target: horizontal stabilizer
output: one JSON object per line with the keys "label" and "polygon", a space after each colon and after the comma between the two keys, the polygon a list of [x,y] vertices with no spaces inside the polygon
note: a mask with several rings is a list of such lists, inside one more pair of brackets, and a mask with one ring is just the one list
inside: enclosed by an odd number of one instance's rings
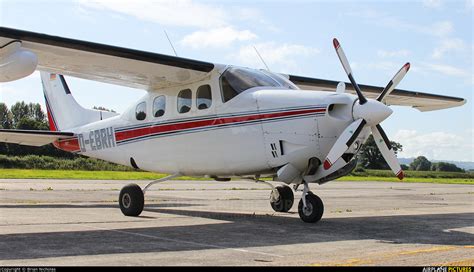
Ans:
{"label": "horizontal stabilizer", "polygon": [[13,143],[22,145],[35,146],[41,146],[52,143],[57,140],[70,138],[74,137],[74,133],[68,132],[47,131],[33,130],[20,130],[0,129],[0,142]]}

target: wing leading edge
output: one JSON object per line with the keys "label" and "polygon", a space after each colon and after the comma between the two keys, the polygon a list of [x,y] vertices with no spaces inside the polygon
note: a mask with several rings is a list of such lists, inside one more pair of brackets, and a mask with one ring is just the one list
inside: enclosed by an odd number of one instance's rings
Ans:
{"label": "wing leading edge", "polygon": [[20,41],[22,48],[34,52],[38,57],[38,64],[37,69],[53,73],[61,74],[134,88],[150,90],[191,83],[205,78],[215,68],[213,63],[199,61],[120,47],[72,39],[15,29],[0,27],[0,47],[14,41]]}
{"label": "wing leading edge", "polygon": [[[460,106],[466,103],[466,100],[462,98],[411,91],[396,89],[389,95],[383,99],[389,105],[409,106],[422,111],[431,111]],[[338,81],[320,79],[290,75],[288,79],[300,88],[304,90],[330,91],[332,92],[336,91]],[[383,89],[382,87],[358,84],[364,93],[369,98],[376,99]],[[346,86],[346,92],[355,94],[355,91],[351,83],[345,82]]]}

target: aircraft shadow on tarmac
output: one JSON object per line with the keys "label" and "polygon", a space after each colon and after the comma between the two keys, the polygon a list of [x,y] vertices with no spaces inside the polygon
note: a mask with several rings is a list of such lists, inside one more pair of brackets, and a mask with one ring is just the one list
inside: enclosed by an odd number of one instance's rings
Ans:
{"label": "aircraft shadow on tarmac", "polygon": [[[280,216],[246,214],[157,208],[150,206],[145,211],[166,214],[180,215],[220,220],[212,223],[194,225],[117,229],[92,229],[81,231],[42,233],[12,234],[1,235],[0,248],[9,249],[0,252],[0,260],[29,259],[54,257],[130,253],[144,253],[231,248],[259,247],[311,243],[363,240],[369,239],[384,243],[434,244],[451,245],[472,245],[474,234],[454,230],[459,228],[472,226],[474,213],[433,214],[425,215],[405,215],[337,218],[324,218],[317,224],[302,223],[299,218]],[[142,217],[146,220],[174,220],[167,217],[161,218]]]}

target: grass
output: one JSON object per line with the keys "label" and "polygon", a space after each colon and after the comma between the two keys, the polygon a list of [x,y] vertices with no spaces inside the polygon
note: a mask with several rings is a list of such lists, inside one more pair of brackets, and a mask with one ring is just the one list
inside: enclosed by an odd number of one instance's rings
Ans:
{"label": "grass", "polygon": [[[148,172],[128,171],[96,171],[62,170],[49,170],[27,169],[0,169],[0,179],[66,179],[89,180],[154,180],[162,178],[166,176],[165,174],[152,173]],[[346,182],[369,181],[379,181],[405,183],[432,183],[455,184],[474,184],[474,177],[471,175],[463,175],[464,173],[455,174],[451,173],[438,175],[431,172],[424,177],[419,173],[412,174],[413,171],[408,171],[407,176],[403,181],[399,181],[397,178],[387,174],[392,172],[380,171],[375,172],[376,176],[372,171],[367,171],[367,176],[346,176],[338,179],[337,181]],[[175,178],[175,180],[209,180],[209,178],[197,177],[184,177]],[[441,175],[448,176],[450,177],[444,177]]]}
{"label": "grass", "polygon": [[[0,178],[3,179],[66,179],[89,180],[154,180],[162,178],[166,176],[166,174],[162,174],[146,172],[116,171],[95,171],[73,170],[50,170],[28,169],[0,169]],[[185,177],[180,177],[176,180],[210,180],[206,178]]]}
{"label": "grass", "polygon": [[368,181],[379,182],[386,182],[409,183],[428,183],[451,184],[469,184],[474,185],[474,179],[470,178],[433,178],[411,177],[405,177],[401,182],[398,178],[394,177],[390,177],[368,176],[346,176],[341,178],[337,179],[337,181],[346,182]]}

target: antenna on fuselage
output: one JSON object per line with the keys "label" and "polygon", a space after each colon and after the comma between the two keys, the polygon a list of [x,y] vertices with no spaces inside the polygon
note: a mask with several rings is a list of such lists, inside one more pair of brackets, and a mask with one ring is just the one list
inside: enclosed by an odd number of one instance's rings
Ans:
{"label": "antenna on fuselage", "polygon": [[165,29],[164,32],[171,46],[173,51],[174,51],[176,57],[178,57],[178,55],[169,37]]}
{"label": "antenna on fuselage", "polygon": [[255,50],[257,54],[265,66],[268,71],[270,71],[270,70],[268,66],[264,60],[255,46],[252,47],[255,49]]}

